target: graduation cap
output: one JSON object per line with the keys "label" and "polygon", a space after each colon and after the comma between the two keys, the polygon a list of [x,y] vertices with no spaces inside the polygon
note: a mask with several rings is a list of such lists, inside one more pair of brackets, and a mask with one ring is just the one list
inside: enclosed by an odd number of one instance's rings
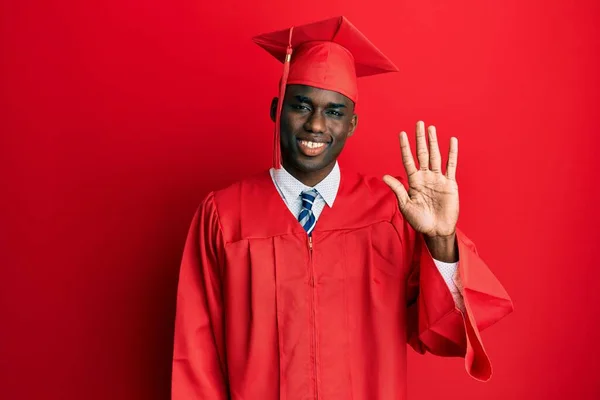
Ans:
{"label": "graduation cap", "polygon": [[264,34],[254,37],[254,42],[263,48],[282,63],[284,68],[279,90],[275,127],[273,167],[278,169],[281,163],[280,142],[280,117],[287,84],[300,84],[341,93],[356,103],[358,98],[356,78],[388,72],[397,72],[398,68],[355,27],[343,16]]}

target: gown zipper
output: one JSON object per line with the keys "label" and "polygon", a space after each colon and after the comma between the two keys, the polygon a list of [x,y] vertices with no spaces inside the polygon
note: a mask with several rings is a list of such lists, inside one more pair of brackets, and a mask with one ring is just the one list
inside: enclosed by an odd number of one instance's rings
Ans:
{"label": "gown zipper", "polygon": [[312,310],[311,308],[313,323],[312,331],[313,335],[312,340],[313,340],[314,358],[314,366],[315,388],[314,392],[316,400],[319,398],[318,391],[318,384],[317,361],[317,343],[316,320],[316,292],[315,275],[313,259],[313,243],[312,236],[308,236],[309,251],[310,265],[310,283],[312,291]]}

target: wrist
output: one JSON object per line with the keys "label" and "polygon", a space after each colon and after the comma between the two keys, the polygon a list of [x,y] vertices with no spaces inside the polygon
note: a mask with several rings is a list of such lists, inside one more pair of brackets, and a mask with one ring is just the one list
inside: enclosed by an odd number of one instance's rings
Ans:
{"label": "wrist", "polygon": [[447,236],[432,236],[424,235],[424,239],[430,253],[433,258],[439,261],[450,263],[458,262],[458,249],[457,245],[456,234],[454,233]]}

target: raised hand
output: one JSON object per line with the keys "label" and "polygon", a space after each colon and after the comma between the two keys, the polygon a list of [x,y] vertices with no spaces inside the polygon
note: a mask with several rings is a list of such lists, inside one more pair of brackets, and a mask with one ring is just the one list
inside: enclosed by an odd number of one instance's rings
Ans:
{"label": "raised hand", "polygon": [[[449,239],[454,244],[454,236],[459,213],[459,205],[458,186],[455,178],[457,165],[458,149],[458,141],[455,137],[451,137],[446,173],[442,173],[442,160],[437,140],[435,126],[428,127],[429,149],[426,142],[424,122],[418,121],[416,128],[416,152],[420,168],[416,167],[406,132],[400,132],[400,145],[402,158],[408,179],[408,193],[398,180],[389,175],[384,176],[384,181],[393,190],[397,197],[400,211],[409,224],[417,231],[425,235],[430,241],[442,238]],[[454,258],[453,254],[443,258]]]}

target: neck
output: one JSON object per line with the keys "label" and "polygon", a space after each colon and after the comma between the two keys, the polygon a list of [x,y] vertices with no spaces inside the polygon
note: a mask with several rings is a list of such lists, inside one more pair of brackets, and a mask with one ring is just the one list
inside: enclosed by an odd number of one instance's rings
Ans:
{"label": "neck", "polygon": [[288,164],[284,159],[283,163],[283,167],[295,178],[301,182],[305,185],[310,187],[314,187],[323,180],[330,174],[333,169],[335,165],[335,161],[323,168],[319,170],[315,171],[302,171]]}

